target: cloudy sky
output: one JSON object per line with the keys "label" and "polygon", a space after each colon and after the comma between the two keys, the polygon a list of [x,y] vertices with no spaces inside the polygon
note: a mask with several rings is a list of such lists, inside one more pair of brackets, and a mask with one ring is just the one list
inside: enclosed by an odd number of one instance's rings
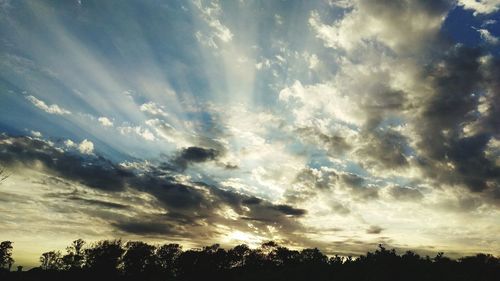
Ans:
{"label": "cloudy sky", "polygon": [[443,251],[452,256],[483,252],[500,254],[500,22],[500,0],[414,0],[228,1],[206,0],[181,1],[139,0],[123,1],[18,1],[0,0],[0,163],[10,176],[0,184],[0,240],[13,240],[17,264],[36,265],[40,252],[63,248],[76,237],[91,240],[118,238],[181,243],[187,248],[216,243],[228,246],[244,243],[254,246],[271,239],[290,247],[318,247],[328,254],[356,255],[375,248],[377,244],[429,253]]}

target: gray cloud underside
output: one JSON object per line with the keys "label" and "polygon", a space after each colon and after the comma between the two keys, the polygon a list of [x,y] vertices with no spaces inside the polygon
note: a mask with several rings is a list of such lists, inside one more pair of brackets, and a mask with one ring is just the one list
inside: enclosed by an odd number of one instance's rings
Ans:
{"label": "gray cloud underside", "polygon": [[[110,225],[123,232],[141,235],[161,235],[175,237],[190,237],[194,240],[200,239],[199,234],[207,235],[208,240],[213,233],[215,224],[222,224],[237,229],[246,228],[245,221],[252,220],[256,227],[264,228],[274,226],[291,235],[302,227],[295,219],[305,215],[306,211],[286,204],[274,204],[262,199],[241,194],[201,182],[179,181],[172,170],[150,166],[147,171],[129,170],[114,164],[102,157],[96,156],[86,157],[57,149],[47,142],[27,137],[9,137],[4,135],[0,141],[0,162],[10,170],[16,170],[15,167],[33,168],[41,163],[45,172],[69,182],[77,182],[83,185],[104,193],[126,193],[129,188],[152,195],[157,201],[158,214],[140,214],[133,217],[127,217],[118,213],[105,217]],[[84,194],[71,192],[48,195],[52,197],[72,201],[102,210],[128,210],[134,208],[134,202],[129,206],[107,200],[85,198]],[[237,214],[234,219],[223,218],[220,213],[227,205]],[[54,177],[48,177],[46,181],[39,183],[50,186],[50,181],[59,180]]]}
{"label": "gray cloud underside", "polygon": [[[429,67],[427,75],[433,85],[434,93],[422,107],[421,113],[417,120],[418,124],[417,128],[420,136],[418,147],[422,157],[422,164],[428,175],[448,183],[465,185],[473,192],[492,191],[497,194],[500,187],[500,167],[486,157],[487,144],[490,140],[499,138],[500,129],[498,117],[500,113],[500,89],[498,80],[492,78],[500,76],[500,62],[496,57],[485,63],[480,63],[481,57],[485,55],[480,48],[470,48],[458,45],[452,47],[441,57]],[[455,168],[449,172],[441,167],[448,162]],[[489,105],[485,111],[480,109],[480,101],[486,101]],[[468,125],[472,126],[471,132],[464,135],[464,129]]]}
{"label": "gray cloud underside", "polygon": [[[363,67],[356,64],[358,60],[370,64],[373,59],[370,54],[385,56],[387,52],[394,52],[379,60],[410,62],[416,66],[417,71],[410,76],[414,84],[420,84],[419,92],[414,89],[396,88],[391,84],[391,69],[370,70],[370,77],[344,77],[342,72],[337,75],[339,79],[357,79],[364,86],[346,94],[356,100],[352,105],[361,108],[362,115],[356,138],[340,134],[334,130],[318,133],[318,129],[301,127],[298,131],[300,136],[313,141],[318,139],[322,142],[343,152],[352,150],[351,156],[366,170],[375,171],[374,175],[386,172],[403,171],[411,165],[420,169],[436,188],[446,185],[468,188],[472,192],[481,192],[486,201],[498,202],[500,190],[500,166],[494,156],[499,150],[496,146],[491,154],[491,143],[500,140],[500,83],[500,59],[491,55],[484,45],[472,47],[452,42],[436,28],[430,26],[427,32],[413,17],[424,16],[432,20],[440,20],[455,5],[455,1],[367,1],[361,0],[352,5],[357,8],[345,17],[346,24],[357,23],[353,26],[362,29],[359,34],[368,33],[358,42],[342,42],[337,38],[323,37],[322,30],[317,31],[328,47],[346,52],[344,58],[352,62],[354,67]],[[369,19],[382,25],[381,31],[373,31],[357,19]],[[394,129],[399,126],[407,126],[413,130],[410,135]],[[389,37],[384,32],[391,32],[400,36]],[[348,177],[344,177],[348,185],[354,183]]]}

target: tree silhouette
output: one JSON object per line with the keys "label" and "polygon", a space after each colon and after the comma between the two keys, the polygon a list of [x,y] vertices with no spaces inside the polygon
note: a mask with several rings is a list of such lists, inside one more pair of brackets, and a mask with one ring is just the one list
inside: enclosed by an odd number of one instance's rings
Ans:
{"label": "tree silhouette", "polygon": [[319,249],[315,248],[313,249],[303,249],[300,253],[300,261],[305,264],[309,264],[313,265],[315,264],[324,265],[328,263],[328,257],[322,253]]}
{"label": "tree silhouette", "polygon": [[84,250],[84,246],[86,243],[83,239],[78,239],[73,241],[71,245],[66,248],[67,254],[63,256],[62,260],[64,265],[65,269],[72,270],[78,270],[82,268],[85,256]]}
{"label": "tree silhouette", "polygon": [[243,244],[241,245],[235,246],[234,248],[229,250],[227,255],[228,255],[229,268],[240,268],[246,265],[246,261],[248,256],[251,252],[251,250],[247,245]]}
{"label": "tree silhouette", "polygon": [[0,269],[5,269],[10,271],[11,268],[13,263],[14,263],[14,259],[12,257],[12,252],[13,248],[12,243],[11,241],[4,241],[0,243]]}
{"label": "tree silhouette", "polygon": [[239,245],[226,251],[218,244],[185,251],[177,244],[166,244],[157,246],[138,241],[132,241],[124,244],[119,240],[108,240],[96,242],[88,246],[79,238],[66,248],[67,254],[63,256],[57,251],[44,252],[40,259],[41,267],[25,272],[11,272],[6,270],[13,262],[11,257],[12,243],[6,240],[0,244],[3,271],[0,271],[0,280],[52,281],[59,280],[117,280],[130,281],[134,280],[157,281],[171,280],[186,281],[202,280],[237,281],[251,281],[255,280],[270,281],[295,281],[304,280],[325,281],[329,280],[340,281],[422,281],[500,281],[500,259],[489,254],[480,254],[460,258],[456,260],[446,257],[442,252],[433,257],[423,257],[411,251],[399,254],[393,249],[388,249],[381,244],[375,251],[367,253],[356,258],[335,256],[329,258],[316,248],[296,250],[281,246],[272,241],[264,243],[258,248],[252,249],[245,245]]}
{"label": "tree silhouette", "polygon": [[121,262],[122,256],[125,250],[123,249],[121,240],[105,240],[94,243],[89,249],[85,249],[85,258],[86,260],[85,267],[97,273],[108,275],[116,273]]}
{"label": "tree silhouette", "polygon": [[172,277],[177,274],[176,269],[177,258],[178,259],[182,252],[182,247],[178,244],[165,244],[156,249],[156,254],[157,264],[160,270],[164,275],[168,277]]}
{"label": "tree silhouette", "polygon": [[300,255],[298,251],[294,250],[289,250],[289,249],[285,247],[277,246],[268,254],[268,258],[273,265],[279,267],[293,266],[298,264]]}
{"label": "tree silhouette", "polygon": [[260,268],[264,268],[267,263],[265,254],[262,250],[262,248],[258,249],[255,249],[250,251],[245,257],[245,269],[250,270],[248,271],[256,270]]}
{"label": "tree silhouette", "polygon": [[59,251],[50,251],[48,252],[42,253],[42,254],[40,258],[41,268],[44,270],[59,270],[63,269],[63,262],[61,254]]}
{"label": "tree silhouette", "polygon": [[132,276],[138,276],[147,272],[152,272],[156,265],[155,256],[155,247],[139,241],[126,242],[125,247],[126,251],[122,258],[123,264],[123,268],[126,274]]}

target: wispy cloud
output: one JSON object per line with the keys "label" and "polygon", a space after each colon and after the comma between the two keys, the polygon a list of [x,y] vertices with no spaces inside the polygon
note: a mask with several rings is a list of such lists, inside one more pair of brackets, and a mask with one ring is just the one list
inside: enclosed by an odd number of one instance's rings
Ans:
{"label": "wispy cloud", "polygon": [[71,114],[71,112],[65,109],[58,106],[57,104],[47,105],[44,101],[40,100],[35,97],[31,95],[30,95],[25,98],[29,101],[35,106],[40,109],[50,114],[64,115],[65,114]]}
{"label": "wispy cloud", "polygon": [[493,35],[486,29],[481,29],[479,28],[475,30],[480,34],[480,35],[482,39],[488,43],[493,45],[497,45],[500,41],[500,39],[497,37]]}
{"label": "wispy cloud", "polygon": [[201,31],[197,31],[195,35],[196,37],[201,43],[214,48],[218,48],[218,43],[217,45],[216,39],[223,42],[228,42],[232,39],[233,35],[230,29],[222,23],[220,18],[222,11],[220,4],[218,0],[212,0],[207,2],[202,0],[194,0],[193,3],[200,13],[201,17],[210,28],[212,33],[205,34]]}
{"label": "wispy cloud", "polygon": [[113,125],[113,123],[109,118],[105,117],[99,117],[98,120],[101,125],[107,127],[112,127]]}

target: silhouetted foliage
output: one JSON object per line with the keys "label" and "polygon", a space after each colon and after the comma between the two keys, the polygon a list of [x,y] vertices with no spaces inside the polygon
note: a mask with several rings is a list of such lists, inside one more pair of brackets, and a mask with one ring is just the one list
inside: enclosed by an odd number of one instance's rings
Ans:
{"label": "silhouetted foliage", "polygon": [[176,263],[179,257],[182,252],[182,247],[178,244],[166,244],[161,246],[156,249],[156,262],[159,269],[162,274],[163,275],[168,278],[172,278],[176,275],[177,271]]}
{"label": "silhouetted foliage", "polygon": [[64,268],[63,265],[63,260],[60,252],[58,251],[51,251],[43,253],[42,254],[40,258],[41,268],[44,270],[61,270]]}
{"label": "silhouetted foliage", "polygon": [[13,247],[11,241],[4,241],[0,243],[0,270],[10,270],[14,261],[12,257],[12,251]]}
{"label": "silhouetted foliage", "polygon": [[12,265],[12,246],[10,241],[0,243],[3,273],[0,272],[1,280],[125,280],[178,280],[182,281],[201,280],[285,280],[289,281],[300,280],[324,281],[328,280],[371,281],[388,281],[393,280],[416,281],[487,281],[500,280],[500,259],[488,254],[479,254],[454,260],[447,257],[442,252],[433,257],[423,257],[411,251],[399,254],[393,249],[387,249],[381,245],[374,251],[356,258],[335,256],[329,258],[318,249],[303,249],[299,251],[280,246],[272,241],[264,243],[258,248],[252,249],[245,245],[239,245],[227,251],[216,244],[197,249],[183,250],[179,244],[152,245],[138,241],[131,241],[123,244],[120,240],[110,240],[100,241],[87,246],[84,240],[79,239],[72,242],[63,257],[59,251],[52,251],[41,254],[39,267],[26,272],[11,272],[6,269]]}
{"label": "silhouetted foliage", "polygon": [[114,274],[118,272],[122,257],[125,251],[122,244],[121,240],[105,240],[94,243],[89,249],[85,249],[85,267],[94,271],[103,273],[108,274]]}
{"label": "silhouetted foliage", "polygon": [[123,268],[124,271],[127,275],[136,277],[147,273],[153,272],[156,266],[155,251],[155,247],[146,243],[138,241],[133,241],[125,243],[125,253],[122,258]]}
{"label": "silhouetted foliage", "polygon": [[73,241],[71,245],[66,248],[67,254],[63,256],[62,260],[64,268],[67,270],[81,270],[83,266],[84,262],[85,255],[84,250],[85,241],[81,239],[76,239],[78,240]]}

